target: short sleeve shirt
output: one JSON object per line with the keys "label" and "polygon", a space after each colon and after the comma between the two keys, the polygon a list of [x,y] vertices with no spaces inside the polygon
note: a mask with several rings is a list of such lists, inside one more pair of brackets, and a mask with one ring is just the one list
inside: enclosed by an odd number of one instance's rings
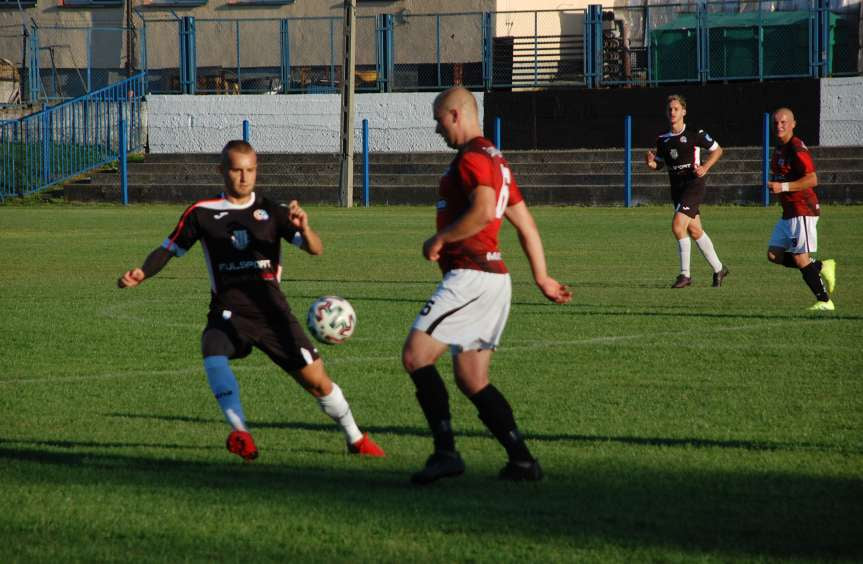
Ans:
{"label": "short sleeve shirt", "polygon": [[288,207],[257,196],[253,193],[251,202],[243,205],[233,204],[222,196],[198,201],[186,209],[174,229],[161,246],[177,256],[185,254],[197,241],[201,242],[210,279],[212,295],[211,307],[241,312],[264,314],[272,308],[290,311],[279,285],[281,270],[281,243],[283,239],[297,245],[302,244],[302,236],[290,221]]}
{"label": "short sleeve shirt", "polygon": [[703,163],[703,155],[705,151],[710,152],[716,150],[720,145],[705,131],[701,129],[695,129],[685,126],[683,131],[679,133],[669,132],[658,136],[656,143],[656,158],[666,165],[672,185],[698,179],[695,175],[694,169]]}
{"label": "short sleeve shirt", "polygon": [[[774,149],[771,160],[771,173],[774,182],[793,182],[816,170],[811,154],[802,140],[795,136],[786,143]],[[804,190],[779,193],[779,197],[783,211],[782,219],[788,219],[801,216],[820,216],[820,207],[817,196],[813,188],[809,188]]]}
{"label": "short sleeve shirt", "polygon": [[495,191],[496,205],[495,218],[478,233],[460,241],[445,244],[438,262],[442,272],[463,268],[496,273],[508,273],[499,248],[499,232],[506,208],[523,201],[523,197],[507,162],[500,151],[487,138],[479,137],[470,141],[458,154],[440,180],[436,225],[439,231],[457,221],[471,206],[471,194],[479,186],[489,186]]}

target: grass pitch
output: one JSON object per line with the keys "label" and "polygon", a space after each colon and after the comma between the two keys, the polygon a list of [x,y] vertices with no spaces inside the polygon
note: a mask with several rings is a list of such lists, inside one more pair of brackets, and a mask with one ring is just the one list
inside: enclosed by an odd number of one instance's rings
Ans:
{"label": "grass pitch", "polygon": [[693,288],[669,290],[678,267],[668,208],[535,208],[553,276],[572,285],[576,297],[566,307],[547,304],[535,288],[511,228],[503,229],[503,252],[514,277],[514,304],[502,347],[494,358],[492,380],[507,396],[548,477],[542,484],[503,484],[494,479],[505,455],[452,384],[448,358],[438,364],[450,387],[457,442],[469,468],[465,476],[418,490],[407,483],[409,474],[424,464],[431,442],[410,381],[399,366],[400,345],[416,312],[440,279],[435,266],[421,259],[420,244],[433,231],[433,209],[405,207],[360,209],[308,208],[327,250],[315,258],[285,247],[283,289],[299,315],[320,294],[340,294],[351,300],[358,312],[359,330],[347,344],[322,349],[328,369],[350,400],[357,420],[389,453],[385,460],[362,460],[346,455],[341,435],[311,399],[259,352],[234,364],[261,458],[246,465],[223,448],[228,429],[206,383],[197,349],[208,303],[208,281],[199,246],[138,289],[118,291],[114,280],[161,242],[183,211],[181,206],[0,206],[0,500],[0,562],[90,561],[519,562],[861,561],[863,549],[863,207],[825,207],[820,225],[820,257],[838,259],[837,312],[816,314],[804,311],[814,300],[797,272],[766,263],[766,244],[779,209],[707,207],[704,224],[731,273],[723,289],[710,288],[710,268],[693,249]]}

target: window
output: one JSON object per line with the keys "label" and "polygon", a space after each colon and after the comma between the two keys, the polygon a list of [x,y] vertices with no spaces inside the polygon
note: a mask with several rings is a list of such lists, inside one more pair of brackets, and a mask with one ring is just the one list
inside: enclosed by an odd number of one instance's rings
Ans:
{"label": "window", "polygon": [[78,7],[118,7],[124,5],[124,0],[58,0],[58,5],[61,7],[73,8]]}
{"label": "window", "polygon": [[[19,0],[0,0],[0,10],[5,9],[17,9],[19,6]],[[36,5],[36,0],[20,0],[20,5],[22,8],[27,7],[32,7]]]}
{"label": "window", "polygon": [[283,5],[292,4],[295,0],[227,0],[227,4],[231,6],[249,6],[272,5]]}
{"label": "window", "polygon": [[206,4],[208,0],[141,0],[141,7],[146,8],[151,7],[155,8],[160,7],[188,7],[201,6]]}

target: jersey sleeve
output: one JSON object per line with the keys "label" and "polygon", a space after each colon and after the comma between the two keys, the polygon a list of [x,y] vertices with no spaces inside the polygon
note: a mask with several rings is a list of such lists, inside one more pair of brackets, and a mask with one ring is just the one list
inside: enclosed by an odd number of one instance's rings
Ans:
{"label": "jersey sleeve", "polygon": [[496,178],[492,159],[484,155],[473,152],[467,152],[460,160],[458,167],[458,172],[462,185],[467,188],[468,193],[472,192],[477,186],[482,185],[491,187],[496,189]]}
{"label": "jersey sleeve", "polygon": [[280,203],[275,209],[275,214],[277,222],[279,236],[294,246],[301,247],[304,240],[301,233],[290,220],[290,212],[288,204],[284,203]]}
{"label": "jersey sleeve", "polygon": [[195,212],[197,205],[193,205],[186,209],[172,232],[162,243],[162,247],[178,257],[184,255],[194,244],[200,237],[200,227],[197,215]]}
{"label": "jersey sleeve", "polygon": [[655,145],[655,160],[664,163],[667,159],[666,152],[665,154],[664,146],[661,142],[661,137],[657,137]]}
{"label": "jersey sleeve", "polygon": [[698,130],[697,139],[697,145],[711,152],[719,148],[718,142],[713,139],[707,131],[703,130]]}
{"label": "jersey sleeve", "polygon": [[792,164],[794,171],[798,176],[800,178],[808,174],[816,171],[815,164],[807,147],[801,143],[799,144],[794,144],[792,150],[794,155],[793,164]]}

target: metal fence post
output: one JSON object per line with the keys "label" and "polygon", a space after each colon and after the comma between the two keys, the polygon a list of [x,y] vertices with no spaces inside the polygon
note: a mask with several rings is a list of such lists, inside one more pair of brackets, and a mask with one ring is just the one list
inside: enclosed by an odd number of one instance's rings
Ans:
{"label": "metal fence post", "polygon": [[770,167],[770,113],[765,112],[763,115],[763,125],[762,129],[763,139],[762,162],[762,179],[763,203],[764,207],[768,207],[770,203],[770,192],[768,188],[769,173]]}
{"label": "metal fence post", "polygon": [[632,179],[631,175],[632,163],[631,155],[632,151],[632,143],[631,130],[632,116],[627,114],[625,118],[624,145],[625,149],[624,162],[624,185],[625,187],[624,202],[626,208],[632,207]]}
{"label": "metal fence post", "polygon": [[363,182],[364,204],[365,207],[369,207],[370,203],[370,176],[369,147],[369,124],[368,119],[364,118],[362,121],[362,136],[363,158]]}
{"label": "metal fence post", "polygon": [[242,127],[242,137],[244,142],[249,143],[250,137],[250,122],[247,120],[243,120]]}
{"label": "metal fence post", "polygon": [[501,119],[498,115],[494,119],[494,128],[493,133],[494,139],[493,139],[495,147],[499,150],[502,150],[501,143]]}
{"label": "metal fence post", "polygon": [[289,19],[283,18],[280,22],[280,72],[282,87],[282,93],[288,93],[291,86],[290,48]]}
{"label": "metal fence post", "polygon": [[29,76],[28,78],[30,95],[30,102],[35,102],[39,100],[40,82],[39,40],[38,29],[34,22],[30,36],[30,55]]}
{"label": "metal fence post", "polygon": [[128,205],[128,175],[127,146],[128,144],[126,128],[126,121],[122,116],[122,108],[119,123],[119,136],[118,147],[119,169],[121,184],[122,201],[123,205]]}
{"label": "metal fence post", "polygon": [[242,94],[241,64],[241,59],[240,24],[240,20],[235,20],[235,29],[236,51],[236,62],[237,84],[238,92]]}

